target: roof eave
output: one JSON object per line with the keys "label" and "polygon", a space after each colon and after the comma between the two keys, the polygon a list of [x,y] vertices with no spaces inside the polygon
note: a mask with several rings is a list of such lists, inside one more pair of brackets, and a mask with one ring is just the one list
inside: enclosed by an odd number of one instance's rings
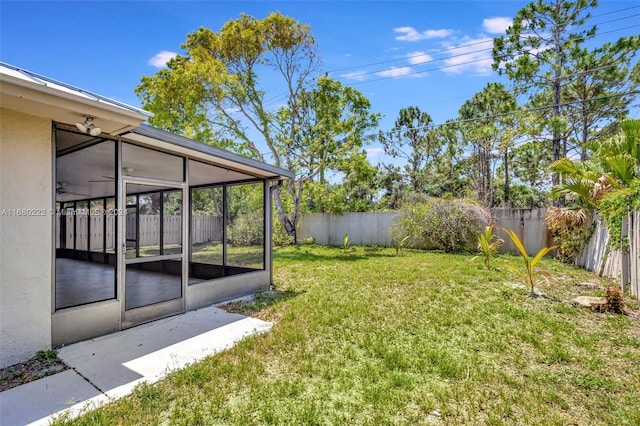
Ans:
{"label": "roof eave", "polygon": [[131,130],[131,133],[166,142],[187,149],[212,156],[220,159],[263,171],[270,180],[287,180],[295,178],[295,173],[291,171],[231,152],[215,147],[145,124],[141,124],[138,128]]}

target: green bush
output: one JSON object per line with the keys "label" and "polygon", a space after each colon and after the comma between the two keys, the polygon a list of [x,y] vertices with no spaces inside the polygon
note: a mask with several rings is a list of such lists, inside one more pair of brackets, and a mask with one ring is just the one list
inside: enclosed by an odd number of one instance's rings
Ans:
{"label": "green bush", "polygon": [[549,230],[555,243],[558,247],[557,254],[558,259],[565,263],[573,264],[582,252],[584,248],[588,243],[592,233],[591,211],[584,209],[551,208],[547,211],[546,218],[546,223]]}
{"label": "green bush", "polygon": [[261,245],[263,244],[264,222],[261,210],[256,210],[254,211],[238,214],[228,230],[228,241],[232,244],[238,246],[246,246]]}
{"label": "green bush", "polygon": [[598,211],[601,217],[605,220],[610,237],[609,244],[612,249],[619,249],[628,246],[628,240],[622,238],[622,224],[623,218],[633,211],[640,209],[640,178],[631,183],[630,187],[617,189],[604,196],[600,201],[598,205]]}
{"label": "green bush", "polygon": [[272,245],[279,247],[291,245],[293,244],[293,237],[289,236],[286,231],[284,227],[278,217],[274,213],[272,221],[273,226],[272,235]]}
{"label": "green bush", "polygon": [[483,207],[461,200],[449,200],[430,198],[426,198],[405,204],[401,210],[400,215],[390,230],[390,236],[395,241],[402,241],[407,235],[406,246],[411,248],[428,249],[439,249],[449,252],[474,251],[477,244],[477,234],[490,223],[490,212]]}

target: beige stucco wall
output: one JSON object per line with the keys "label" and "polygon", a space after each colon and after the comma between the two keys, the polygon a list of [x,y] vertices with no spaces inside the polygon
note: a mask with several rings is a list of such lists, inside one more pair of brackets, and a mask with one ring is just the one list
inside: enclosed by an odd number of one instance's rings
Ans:
{"label": "beige stucco wall", "polygon": [[[52,201],[52,124],[50,120],[0,108],[0,368],[26,360],[39,350],[51,347],[52,219],[50,212]],[[31,209],[20,216],[14,209]]]}

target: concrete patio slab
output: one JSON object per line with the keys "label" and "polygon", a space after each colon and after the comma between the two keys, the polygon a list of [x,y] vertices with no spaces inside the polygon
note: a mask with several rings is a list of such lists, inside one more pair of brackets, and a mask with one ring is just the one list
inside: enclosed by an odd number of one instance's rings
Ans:
{"label": "concrete patio slab", "polygon": [[99,391],[79,375],[72,370],[66,370],[57,374],[40,379],[0,393],[0,424],[9,426],[16,425],[25,425],[66,409],[81,401],[85,401],[100,395]]}
{"label": "concrete patio slab", "polygon": [[154,383],[173,371],[230,347],[245,337],[269,330],[272,324],[261,320],[227,312],[215,307],[208,307],[139,326],[120,332],[63,347],[59,350],[58,356],[73,369],[0,393],[0,424],[9,426],[30,424],[47,425],[53,416],[65,414],[75,416],[128,394],[141,382]]}

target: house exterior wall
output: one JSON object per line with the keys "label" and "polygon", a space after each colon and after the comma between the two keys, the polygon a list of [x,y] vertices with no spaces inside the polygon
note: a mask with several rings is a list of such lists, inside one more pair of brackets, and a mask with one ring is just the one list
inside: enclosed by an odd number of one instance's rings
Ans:
{"label": "house exterior wall", "polygon": [[34,355],[36,351],[51,348],[52,270],[53,219],[51,213],[52,199],[52,120],[0,108],[0,368],[24,361]]}

